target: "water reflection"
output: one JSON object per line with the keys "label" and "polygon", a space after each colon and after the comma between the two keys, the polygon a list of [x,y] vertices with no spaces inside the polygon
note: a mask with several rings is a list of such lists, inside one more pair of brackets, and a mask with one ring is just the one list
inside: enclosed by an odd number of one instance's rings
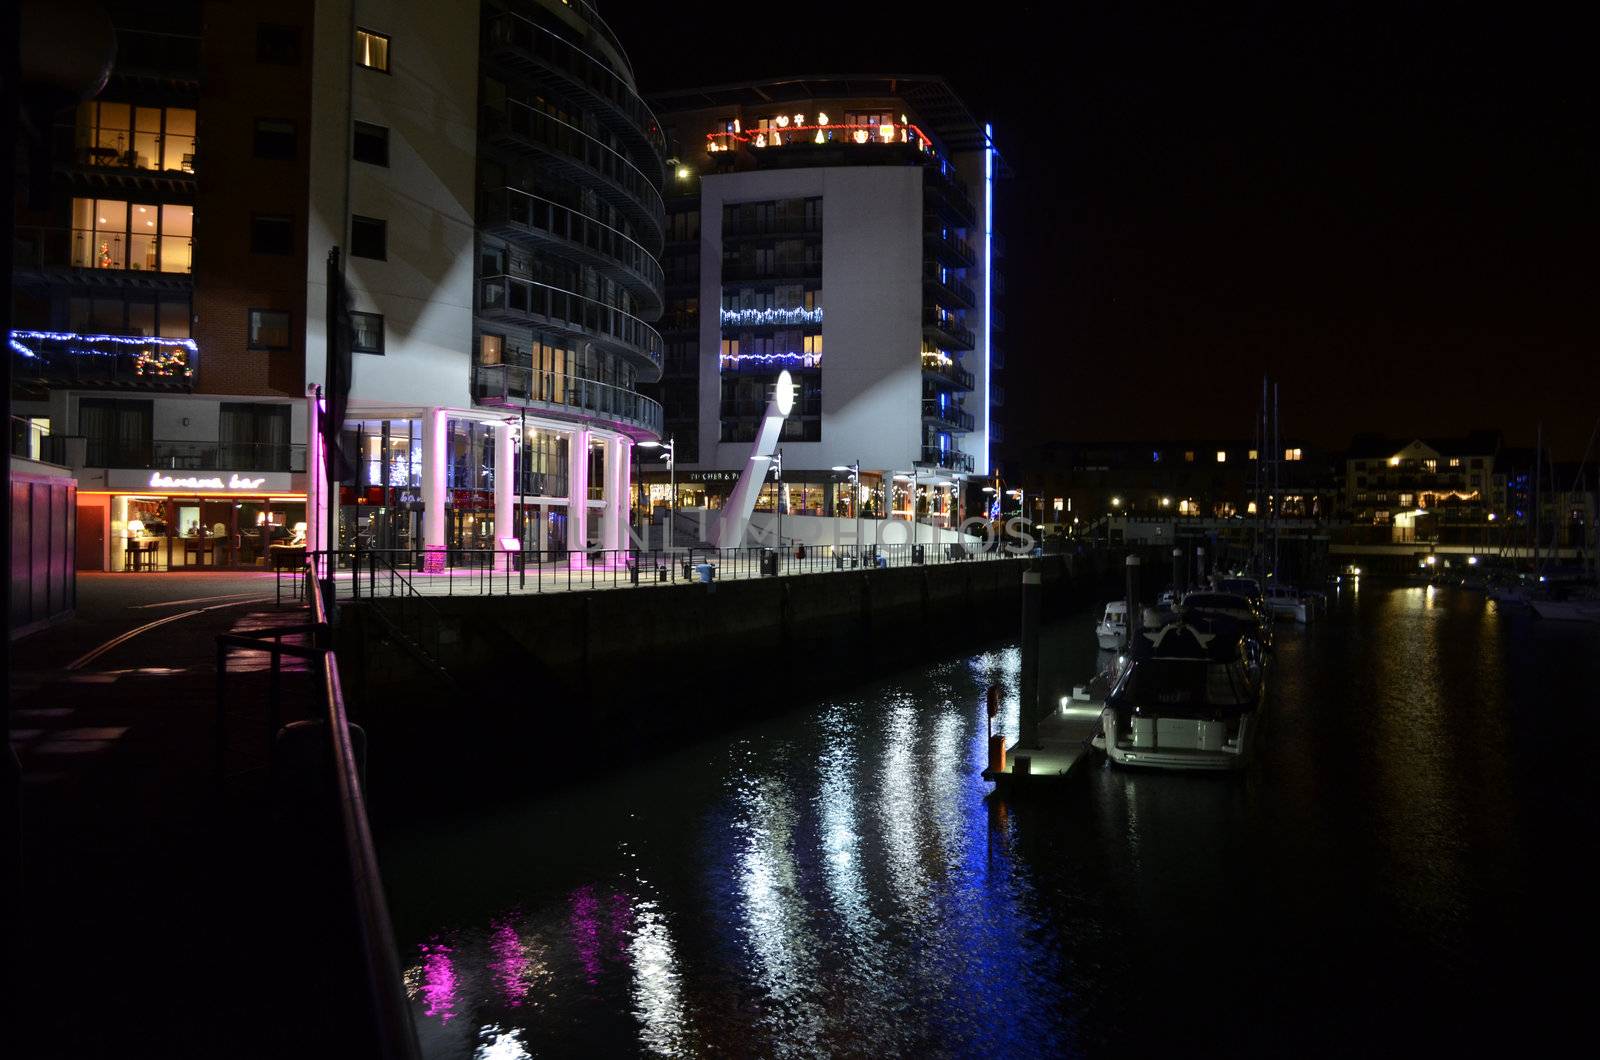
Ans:
{"label": "water reflection", "polygon": [[[1077,791],[1044,806],[992,801],[978,775],[986,756],[985,687],[1002,686],[998,729],[1016,738],[1020,658],[1014,649],[992,651],[888,680],[586,788],[387,842],[385,860],[400,932],[414,958],[406,976],[429,1055],[1060,1055],[1157,1051],[1320,1053],[1374,1039],[1399,1020],[1432,1035],[1382,1039],[1417,1046],[1450,1040],[1444,1018],[1465,1005],[1488,1014],[1534,978],[1522,950],[1556,917],[1534,905],[1529,864],[1553,862],[1517,838],[1594,800],[1525,763],[1560,751],[1536,734],[1543,717],[1518,711],[1517,688],[1575,705],[1600,674],[1595,638],[1529,649],[1530,627],[1455,591],[1351,586],[1322,625],[1281,633],[1272,675],[1268,739],[1260,766],[1241,778],[1119,772],[1096,762]],[[1048,631],[1040,685],[1049,697],[1086,681],[1098,662],[1086,619]],[[488,874],[437,874],[442,849],[456,862],[495,866]]]}

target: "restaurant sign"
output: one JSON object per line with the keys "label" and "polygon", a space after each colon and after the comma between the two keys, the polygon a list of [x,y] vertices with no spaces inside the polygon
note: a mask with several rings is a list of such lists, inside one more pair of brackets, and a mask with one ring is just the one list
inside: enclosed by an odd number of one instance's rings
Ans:
{"label": "restaurant sign", "polygon": [[132,492],[147,491],[167,493],[226,494],[232,493],[297,492],[293,474],[285,472],[253,473],[240,473],[165,471],[143,471],[127,469],[114,469],[107,472],[107,487]]}

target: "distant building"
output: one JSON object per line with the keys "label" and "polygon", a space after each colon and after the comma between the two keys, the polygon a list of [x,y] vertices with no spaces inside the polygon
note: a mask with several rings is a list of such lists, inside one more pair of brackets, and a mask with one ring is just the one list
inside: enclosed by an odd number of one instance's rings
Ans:
{"label": "distant building", "polygon": [[1455,522],[1480,522],[1493,510],[1490,502],[1494,492],[1496,461],[1502,442],[1497,432],[1480,431],[1458,438],[1396,440],[1373,435],[1356,435],[1345,456],[1345,504],[1353,524],[1410,526],[1420,514]]}
{"label": "distant building", "polygon": [[1296,439],[1286,442],[1276,467],[1276,490],[1273,483],[1274,467],[1253,442],[1210,439],[1185,439],[1142,442],[1048,443],[1033,449],[1022,462],[1021,486],[1030,519],[1041,524],[1084,525],[1108,515],[1227,518],[1277,510],[1285,516],[1330,519],[1337,510],[1338,480],[1331,458]]}
{"label": "distant building", "polygon": [[[873,77],[789,79],[681,90],[652,97],[675,155],[668,183],[666,354],[661,394],[667,430],[678,446],[679,507],[717,507],[731,489],[779,371],[788,370],[798,386],[796,405],[783,433],[785,510],[816,514],[910,514],[913,484],[918,515],[940,524],[958,519],[963,481],[988,475],[995,440],[994,334],[997,330],[993,186],[1001,165],[989,131],[939,78]],[[863,471],[861,497],[839,487],[848,477],[831,469],[858,461]],[[654,504],[666,504],[667,475],[654,468],[645,474]],[[756,509],[773,511],[777,488],[769,483]]]}

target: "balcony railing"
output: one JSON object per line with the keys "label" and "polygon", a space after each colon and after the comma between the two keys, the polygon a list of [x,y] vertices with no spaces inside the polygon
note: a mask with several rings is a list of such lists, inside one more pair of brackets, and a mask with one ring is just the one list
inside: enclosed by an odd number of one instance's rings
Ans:
{"label": "balcony railing", "polygon": [[593,338],[613,352],[641,359],[660,371],[663,345],[659,333],[643,320],[624,311],[589,298],[538,282],[502,275],[483,278],[480,282],[479,312],[487,316],[510,317],[518,322],[544,323],[582,337]]}
{"label": "balcony railing", "polygon": [[529,61],[557,72],[583,93],[605,103],[626,121],[624,127],[642,140],[644,146],[659,156],[666,155],[665,142],[656,117],[634,89],[631,83],[579,48],[547,29],[515,13],[504,12],[487,20],[485,30],[490,48],[526,67]]}
{"label": "balcony railing", "polygon": [[625,283],[642,302],[660,305],[664,276],[661,265],[645,247],[623,232],[583,213],[545,198],[508,187],[484,195],[479,225],[484,228],[503,227],[539,234],[572,246],[585,262],[608,272]]}
{"label": "balcony railing", "polygon": [[139,442],[90,437],[86,445],[85,466],[92,468],[129,468],[159,470],[244,471],[263,472],[305,472],[305,447],[303,443],[252,443],[203,440],[158,440]]}
{"label": "balcony railing", "polygon": [[736,215],[723,221],[723,238],[807,235],[822,235],[822,222],[821,216],[811,215],[742,219]]}
{"label": "balcony railing", "polygon": [[965,473],[971,473],[975,467],[972,455],[956,449],[945,449],[929,446],[923,446],[918,464],[932,466]]}
{"label": "balcony railing", "polygon": [[969,432],[975,429],[975,421],[973,415],[953,406],[943,406],[936,400],[924,400],[922,404],[922,414],[925,419],[933,420],[956,429]]}
{"label": "balcony railing", "polygon": [[47,384],[92,384],[104,386],[189,390],[198,370],[198,347],[192,339],[113,335],[81,335],[76,333],[15,330],[9,334],[15,378]]}
{"label": "balcony railing", "polygon": [[925,262],[923,273],[923,281],[939,292],[948,296],[948,300],[968,309],[975,308],[977,304],[976,295],[970,286],[954,276],[946,275],[941,277],[938,266],[932,262]]}
{"label": "balcony railing", "polygon": [[972,331],[964,326],[954,315],[947,313],[942,315],[933,307],[925,307],[923,315],[924,330],[931,330],[935,335],[947,339],[939,345],[953,349],[968,350],[975,349],[976,339]]}
{"label": "balcony railing", "polygon": [[800,261],[746,262],[737,260],[724,262],[722,268],[722,278],[724,282],[756,282],[772,280],[789,280],[820,279],[822,274],[822,263],[820,259]]}
{"label": "balcony railing", "polygon": [[925,221],[924,236],[925,244],[936,257],[961,268],[973,268],[978,260],[971,245],[948,227],[940,224],[936,218],[930,218]]}
{"label": "balcony railing", "polygon": [[976,222],[976,211],[966,184],[955,175],[953,166],[941,159],[932,164],[924,167],[925,187],[935,192],[935,205],[942,204],[946,213],[959,221],[961,227],[969,227]]}
{"label": "balcony railing", "polygon": [[56,125],[55,130],[56,158],[69,160],[73,165],[100,170],[124,170],[174,179],[192,191],[195,172],[196,138],[193,134],[162,133],[75,125]]}
{"label": "balcony railing", "polygon": [[536,107],[520,101],[507,99],[498,104],[484,104],[481,115],[484,129],[491,136],[510,140],[513,145],[530,147],[564,169],[570,177],[583,181],[653,234],[652,244],[660,244],[665,232],[665,209],[660,190],[624,155],[583,130]]}
{"label": "balcony railing", "polygon": [[93,279],[99,282],[134,283],[151,286],[188,287],[192,281],[192,239],[187,236],[158,236],[124,232],[110,233],[83,229],[19,227],[14,236],[14,268],[26,270],[80,269],[106,273]]}
{"label": "balcony railing", "polygon": [[474,397],[479,403],[537,408],[560,417],[582,422],[598,419],[635,428],[633,435],[659,438],[663,431],[663,410],[655,400],[631,390],[587,379],[571,377],[511,364],[481,364],[474,367],[473,377]]}
{"label": "balcony railing", "polygon": [[953,383],[956,389],[970,391],[974,389],[975,383],[973,373],[962,367],[952,359],[941,360],[934,357],[924,356],[922,360],[922,371]]}
{"label": "balcony railing", "polygon": [[66,467],[71,467],[66,452],[66,436],[52,434],[49,427],[18,416],[11,416],[9,420],[10,426],[10,454],[15,457]]}

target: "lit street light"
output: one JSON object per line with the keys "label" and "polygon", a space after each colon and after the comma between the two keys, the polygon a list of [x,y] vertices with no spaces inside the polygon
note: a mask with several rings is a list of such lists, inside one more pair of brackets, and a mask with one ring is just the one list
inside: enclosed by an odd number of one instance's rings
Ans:
{"label": "lit street light", "polygon": [[667,442],[647,441],[639,443],[642,448],[662,448],[664,452],[661,459],[666,461],[669,469],[669,521],[665,538],[665,549],[670,553],[673,549],[673,542],[676,512],[675,463],[675,436],[669,435]]}
{"label": "lit street light", "polygon": [[851,474],[852,492],[852,504],[855,512],[856,530],[856,542],[858,566],[862,540],[861,525],[860,469],[859,460],[855,460],[851,465],[836,465],[831,468],[834,472],[847,472]]}

